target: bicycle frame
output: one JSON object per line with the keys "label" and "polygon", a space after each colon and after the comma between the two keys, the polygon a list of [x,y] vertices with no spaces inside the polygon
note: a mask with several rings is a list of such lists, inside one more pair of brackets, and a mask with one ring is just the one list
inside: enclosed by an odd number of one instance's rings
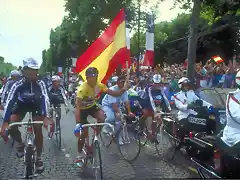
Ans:
{"label": "bicycle frame", "polygon": [[[96,135],[96,126],[102,126],[107,125],[112,128],[113,132],[114,130],[114,126],[109,123],[95,123],[91,124],[86,124],[82,125],[82,128],[87,127],[93,127],[91,128],[95,131],[93,131],[93,135],[92,140],[93,140],[90,146],[87,138],[87,146],[88,148],[92,147],[93,143],[96,141],[98,141],[98,139]],[[80,129],[80,130],[79,134],[80,132],[80,138],[82,134],[82,129]],[[86,139],[85,140],[86,142]]]}

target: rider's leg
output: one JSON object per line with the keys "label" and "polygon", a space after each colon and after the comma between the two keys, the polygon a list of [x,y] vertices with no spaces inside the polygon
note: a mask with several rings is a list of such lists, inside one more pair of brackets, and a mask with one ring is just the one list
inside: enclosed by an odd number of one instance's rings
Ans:
{"label": "rider's leg", "polygon": [[[21,133],[18,128],[18,126],[13,126],[13,128],[12,126],[10,130],[9,128],[9,134],[11,135],[12,139],[16,141],[18,143],[17,146],[17,155],[18,157],[22,157],[24,154],[24,145],[22,141]],[[18,114],[12,114],[10,118],[10,121],[11,123],[20,121],[20,115]]]}
{"label": "rider's leg", "polygon": [[139,121],[140,129],[143,130],[145,126],[145,122],[148,116],[148,109],[144,108],[142,111],[143,114]]}
{"label": "rider's leg", "polygon": [[[106,117],[106,116],[105,112],[101,109],[97,107],[93,109],[92,108],[91,115],[95,118],[96,118],[98,123],[103,123],[105,121]],[[97,134],[98,136],[101,130],[101,129],[100,125],[98,129],[97,127]]]}
{"label": "rider's leg", "polygon": [[[42,125],[40,124],[35,124],[34,127],[35,137],[36,151],[37,155],[36,168],[38,170],[42,170],[43,168],[43,163],[41,159],[41,156],[43,148],[43,142]],[[33,121],[43,121],[44,117],[42,116],[34,116],[33,119]]]}
{"label": "rider's leg", "polygon": [[[106,117],[105,122],[108,123],[112,124],[113,126],[115,123],[114,124],[115,120],[115,115],[113,111],[110,107],[106,106],[103,106],[102,108],[105,113]],[[112,130],[106,125],[103,127],[103,131],[107,133],[110,132],[112,132]]]}

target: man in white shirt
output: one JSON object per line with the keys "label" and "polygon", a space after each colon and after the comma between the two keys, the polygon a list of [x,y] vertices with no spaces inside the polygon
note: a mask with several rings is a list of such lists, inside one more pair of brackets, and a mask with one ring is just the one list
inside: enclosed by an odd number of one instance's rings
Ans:
{"label": "man in white shirt", "polygon": [[224,129],[223,133],[223,137],[221,138],[225,143],[227,145],[232,148],[236,149],[239,153],[240,147],[240,71],[239,71],[236,76],[236,81],[235,79],[237,86],[237,90],[233,92],[230,92],[228,96],[227,95],[226,108],[226,113],[227,123]]}
{"label": "man in white shirt", "polygon": [[[121,108],[123,102],[127,110],[127,112],[130,116],[134,116],[131,111],[130,109],[130,105],[128,99],[128,95],[127,91],[122,94],[122,95],[118,97],[114,97],[110,95],[106,94],[103,99],[102,102],[103,109],[107,117],[105,121],[105,122],[113,124],[116,120],[116,125],[119,124],[120,117],[122,112],[121,113]],[[114,91],[118,91],[120,89],[124,86],[125,78],[126,77],[122,76],[117,78],[117,84],[114,86],[110,87],[110,89]],[[103,131],[107,132],[108,127],[104,127]],[[116,127],[116,131],[118,127]]]}

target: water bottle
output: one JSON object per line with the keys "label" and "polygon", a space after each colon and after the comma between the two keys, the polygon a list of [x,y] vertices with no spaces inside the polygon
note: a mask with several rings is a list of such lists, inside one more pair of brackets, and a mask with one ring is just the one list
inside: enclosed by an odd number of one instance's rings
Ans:
{"label": "water bottle", "polygon": [[82,125],[81,124],[77,124],[74,130],[74,134],[76,137],[80,137],[80,130],[82,129]]}

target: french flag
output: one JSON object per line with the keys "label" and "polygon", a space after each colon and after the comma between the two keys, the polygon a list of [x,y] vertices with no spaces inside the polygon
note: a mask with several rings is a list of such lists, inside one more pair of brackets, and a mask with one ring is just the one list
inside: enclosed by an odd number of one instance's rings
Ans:
{"label": "french flag", "polygon": [[144,57],[143,66],[153,66],[154,64],[154,16],[152,15],[148,15],[147,18],[147,24],[146,41],[146,51]]}

